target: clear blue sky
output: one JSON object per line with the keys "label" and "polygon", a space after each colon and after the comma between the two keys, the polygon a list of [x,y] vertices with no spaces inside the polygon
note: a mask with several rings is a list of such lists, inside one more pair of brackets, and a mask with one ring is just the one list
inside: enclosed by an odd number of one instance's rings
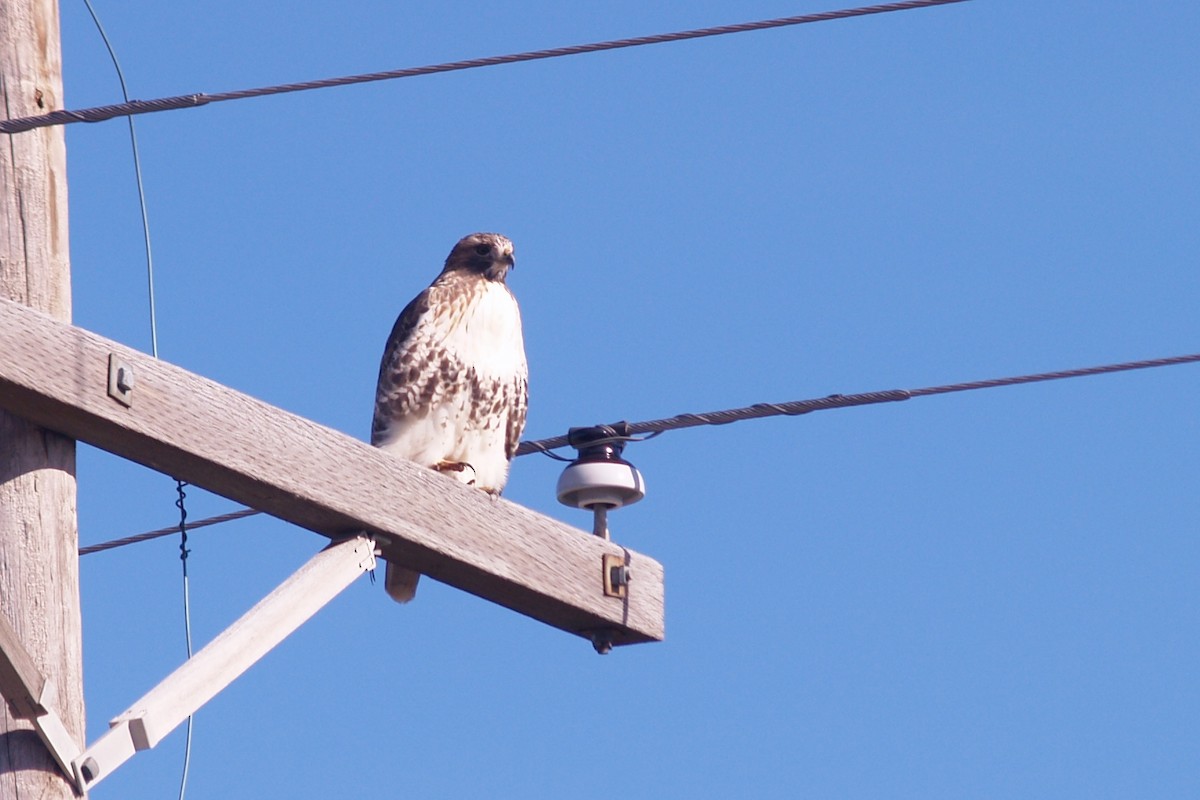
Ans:
{"label": "clear blue sky", "polygon": [[[138,117],[154,245],[162,358],[334,428],[366,438],[380,350],[396,314],[436,273],[453,242],[476,229],[509,234],[520,257],[511,284],[523,306],[532,379],[529,437],[553,436],[572,426],[860,391],[935,384],[1199,351],[1200,3],[978,1],[941,8]],[[1200,792],[1198,366],[1187,366],[670,433],[627,451],[646,476],[649,497],[612,517],[615,539],[662,561],[667,573],[667,641],[596,656],[587,643],[432,581],[403,609],[363,579],[198,714],[188,798],[465,797],[535,798],[854,797],[1186,797]],[[96,2],[136,98],[225,90],[830,9],[836,2],[546,3]],[[177,539],[87,557],[82,564],[89,739],[184,657]],[[75,319],[81,326],[149,350],[141,234],[125,122],[70,126],[68,140]],[[322,546],[320,536],[258,517],[191,536],[194,638],[205,643]],[[79,463],[80,537],[88,544],[173,523],[173,482],[86,446]],[[118,83],[81,0],[62,3],[67,105],[78,107],[119,101]],[[97,788],[97,800],[174,797],[184,744],[179,732]],[[515,462],[508,498],[584,528],[589,518],[554,501],[558,463],[533,455]],[[193,519],[234,507],[197,489],[188,500]]]}

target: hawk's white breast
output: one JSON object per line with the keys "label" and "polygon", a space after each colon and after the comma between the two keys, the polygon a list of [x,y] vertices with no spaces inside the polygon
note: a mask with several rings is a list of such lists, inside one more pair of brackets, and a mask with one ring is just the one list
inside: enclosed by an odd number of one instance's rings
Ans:
{"label": "hawk's white breast", "polygon": [[451,325],[444,341],[446,348],[458,354],[463,364],[474,367],[480,374],[502,378],[527,373],[520,314],[516,300],[504,284],[491,281],[481,281],[482,292],[467,305],[459,324]]}

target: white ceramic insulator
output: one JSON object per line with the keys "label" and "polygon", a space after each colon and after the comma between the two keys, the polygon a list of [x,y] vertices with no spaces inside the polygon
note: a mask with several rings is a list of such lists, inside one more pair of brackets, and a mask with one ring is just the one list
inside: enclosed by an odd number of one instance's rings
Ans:
{"label": "white ceramic insulator", "polygon": [[639,471],[630,464],[612,461],[574,462],[564,470],[557,483],[557,496],[559,501],[565,505],[582,508],[590,508],[600,503],[613,508],[635,503],[645,496],[644,482]]}

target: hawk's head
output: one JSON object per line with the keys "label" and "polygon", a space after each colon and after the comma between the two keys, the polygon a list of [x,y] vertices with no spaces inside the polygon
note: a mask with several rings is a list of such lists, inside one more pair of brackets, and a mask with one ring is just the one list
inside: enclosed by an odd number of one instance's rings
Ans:
{"label": "hawk's head", "polygon": [[445,263],[444,272],[459,271],[481,275],[491,280],[503,282],[508,272],[515,264],[513,244],[509,239],[502,235],[494,233],[474,233],[463,238],[454,246]]}

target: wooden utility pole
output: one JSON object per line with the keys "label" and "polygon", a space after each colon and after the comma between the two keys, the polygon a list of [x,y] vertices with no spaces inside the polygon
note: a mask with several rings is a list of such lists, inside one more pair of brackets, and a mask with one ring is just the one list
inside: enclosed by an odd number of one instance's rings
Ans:
{"label": "wooden utility pole", "polygon": [[[83,742],[84,722],[78,570],[74,441],[36,426],[19,417],[0,411],[0,611],[38,670],[55,686],[57,711],[74,740]],[[58,126],[0,137],[0,295],[68,322],[71,314],[64,133]],[[0,114],[9,119],[63,109],[58,0],[0,0]],[[26,720],[14,718],[6,704],[0,711],[0,797],[75,798],[74,791]],[[0,354],[8,345],[0,340]]]}

